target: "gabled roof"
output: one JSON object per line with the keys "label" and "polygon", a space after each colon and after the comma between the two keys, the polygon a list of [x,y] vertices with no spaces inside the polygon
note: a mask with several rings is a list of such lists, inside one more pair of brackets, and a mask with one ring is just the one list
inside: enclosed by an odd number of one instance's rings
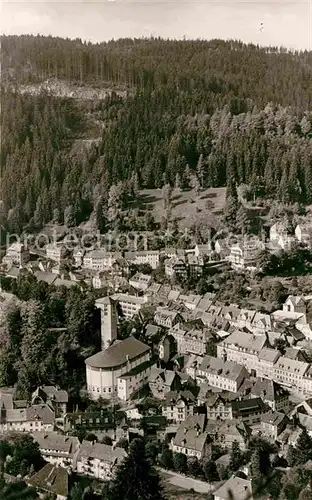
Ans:
{"label": "gabled roof", "polygon": [[67,471],[63,468],[60,467],[56,467],[50,463],[47,463],[43,468],[28,479],[27,483],[32,486],[41,488],[45,490],[67,498],[69,492],[68,475]]}
{"label": "gabled roof", "polygon": [[248,499],[249,500],[253,500],[252,484],[251,480],[243,479],[239,477],[233,476],[229,480],[224,483],[219,489],[214,492],[214,497],[219,499],[226,500],[244,500]]}
{"label": "gabled roof", "polygon": [[204,431],[206,422],[205,415],[199,414],[201,415],[194,415],[187,418],[179,427],[176,435],[173,442],[173,445],[202,452],[208,437],[208,433]]}
{"label": "gabled roof", "polygon": [[271,380],[258,378],[255,384],[252,388],[250,394],[257,397],[262,397],[263,400],[273,402],[288,395],[288,393],[285,389],[275,382]]}
{"label": "gabled roof", "polygon": [[103,461],[109,463],[119,463],[125,458],[126,454],[124,449],[119,447],[113,448],[112,446],[100,443],[93,443],[89,441],[83,441],[79,450],[77,461],[79,461],[83,458],[95,458]]}

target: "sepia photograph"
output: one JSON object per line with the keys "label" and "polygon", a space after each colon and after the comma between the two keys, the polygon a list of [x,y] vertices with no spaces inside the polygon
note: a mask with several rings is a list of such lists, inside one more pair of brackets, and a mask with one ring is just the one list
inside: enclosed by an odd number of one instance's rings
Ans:
{"label": "sepia photograph", "polygon": [[312,500],[312,0],[2,0],[0,4],[0,408],[0,500]]}

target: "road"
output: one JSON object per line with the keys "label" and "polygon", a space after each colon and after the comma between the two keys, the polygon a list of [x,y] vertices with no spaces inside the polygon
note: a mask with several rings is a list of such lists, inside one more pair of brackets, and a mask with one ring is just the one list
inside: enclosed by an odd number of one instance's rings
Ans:
{"label": "road", "polygon": [[181,488],[189,490],[193,489],[196,493],[207,493],[213,490],[214,488],[213,486],[205,482],[195,479],[167,470],[157,467],[157,469],[163,473],[166,477],[168,482],[173,485]]}

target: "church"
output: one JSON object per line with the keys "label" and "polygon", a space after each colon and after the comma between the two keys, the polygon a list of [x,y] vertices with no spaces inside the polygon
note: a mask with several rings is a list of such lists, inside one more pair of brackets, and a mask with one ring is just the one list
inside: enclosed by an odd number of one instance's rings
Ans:
{"label": "church", "polygon": [[147,345],[132,336],[124,340],[117,339],[117,324],[118,320],[117,305],[116,301],[109,297],[104,297],[96,301],[96,306],[100,309],[101,315],[101,351],[85,360],[86,366],[87,390],[90,398],[95,400],[100,398],[128,400],[131,395],[139,390],[146,384],[152,368],[155,364],[151,359],[151,348]]}

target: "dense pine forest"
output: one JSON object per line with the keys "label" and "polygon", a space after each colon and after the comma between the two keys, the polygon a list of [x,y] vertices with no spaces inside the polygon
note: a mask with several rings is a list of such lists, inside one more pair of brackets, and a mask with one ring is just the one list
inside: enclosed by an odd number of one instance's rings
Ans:
{"label": "dense pine forest", "polygon": [[[38,228],[52,219],[62,222],[69,219],[73,225],[100,211],[103,219],[108,212],[112,186],[119,186],[120,199],[127,200],[142,188],[159,188],[168,183],[188,188],[197,180],[203,188],[248,183],[257,194],[287,203],[312,203],[312,52],[295,53],[273,47],[263,48],[234,41],[174,41],[158,39],[125,39],[98,44],[84,43],[80,40],[26,36],[5,36],[1,38],[2,90],[2,140],[1,157],[2,173],[1,194],[10,230],[21,230],[27,222]],[[44,93],[20,92],[22,85],[35,85],[52,78],[71,85],[114,90],[104,99],[81,100]],[[77,152],[73,146],[78,141],[89,144]],[[90,122],[97,125],[90,135]],[[126,91],[122,97],[118,90]]]}

